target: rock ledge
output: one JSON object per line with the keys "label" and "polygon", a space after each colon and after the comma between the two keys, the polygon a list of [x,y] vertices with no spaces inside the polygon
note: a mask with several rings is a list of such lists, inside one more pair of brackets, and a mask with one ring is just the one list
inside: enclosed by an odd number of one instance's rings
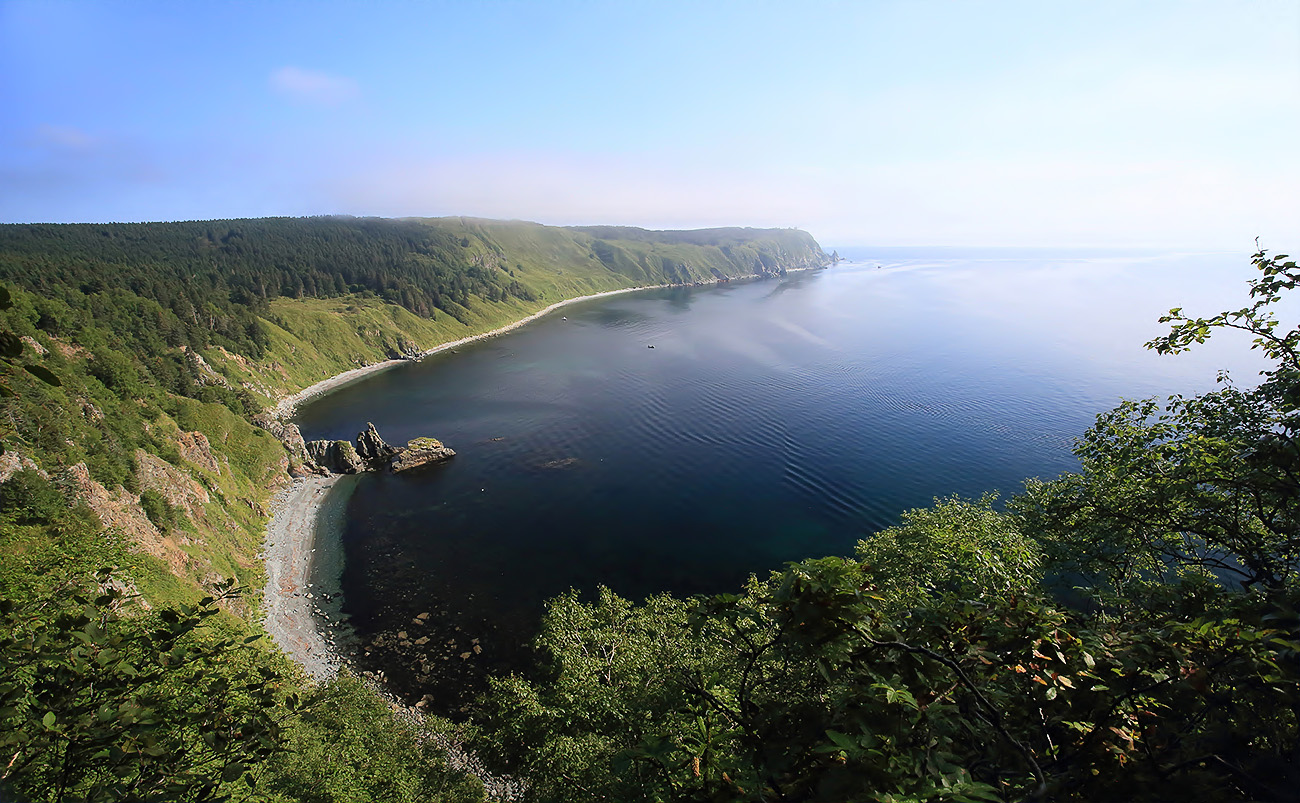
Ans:
{"label": "rock ledge", "polygon": [[398,472],[433,462],[449,459],[456,454],[453,450],[434,438],[422,437],[408,441],[405,448],[398,450],[391,460],[389,466],[391,471]]}
{"label": "rock ledge", "polygon": [[306,443],[305,450],[315,464],[328,473],[354,474],[359,472],[387,470],[397,472],[453,457],[455,452],[436,439],[422,436],[409,441],[405,447],[394,447],[383,440],[372,423],[367,423],[367,429],[358,434],[354,442],[319,440]]}

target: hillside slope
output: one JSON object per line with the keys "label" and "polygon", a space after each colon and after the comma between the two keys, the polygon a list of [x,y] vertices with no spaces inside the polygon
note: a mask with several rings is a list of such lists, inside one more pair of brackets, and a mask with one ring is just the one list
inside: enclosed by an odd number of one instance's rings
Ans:
{"label": "hillside slope", "polygon": [[[288,482],[289,458],[277,440],[253,422],[275,401],[335,374],[499,328],[561,300],[611,290],[649,285],[703,283],[826,265],[829,260],[809,234],[795,230],[722,229],[680,232],[608,227],[567,228],[465,218],[412,219],[280,218],[135,224],[0,225],[0,280],[12,290],[13,306],[0,314],[0,325],[22,339],[4,379],[15,395],[6,399],[0,481],[27,465],[61,489],[67,500],[84,502],[122,541],[144,598],[158,602],[198,599],[206,585],[228,576],[257,588],[263,577],[256,555],[271,493]],[[61,382],[54,387],[21,367],[43,366]],[[30,545],[18,554],[48,553],[54,543]],[[0,577],[17,561],[9,551],[0,560]],[[39,527],[22,538],[41,540]]]}

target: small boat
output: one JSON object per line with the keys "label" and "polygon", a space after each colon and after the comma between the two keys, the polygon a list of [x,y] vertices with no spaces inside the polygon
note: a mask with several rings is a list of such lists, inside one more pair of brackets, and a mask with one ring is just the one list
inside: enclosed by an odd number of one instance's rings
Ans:
{"label": "small boat", "polygon": [[648,348],[653,349],[656,347],[653,345],[648,345]]}
{"label": "small boat", "polygon": [[567,321],[567,317],[562,316],[562,320],[565,321]]}

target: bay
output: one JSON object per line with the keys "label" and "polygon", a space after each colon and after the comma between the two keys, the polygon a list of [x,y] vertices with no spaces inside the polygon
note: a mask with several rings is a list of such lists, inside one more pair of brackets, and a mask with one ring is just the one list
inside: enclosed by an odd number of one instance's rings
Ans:
{"label": "bay", "polygon": [[[572,588],[587,595],[602,584],[633,600],[661,591],[684,595],[736,590],[750,573],[764,574],[790,560],[851,552],[856,542],[939,496],[1017,492],[1026,477],[1051,477],[1078,467],[1069,447],[1099,413],[1128,398],[1212,389],[1219,368],[1248,385],[1263,366],[1240,339],[1219,338],[1189,354],[1162,358],[1141,345],[1167,328],[1155,320],[1173,305],[1206,315],[1242,303],[1251,273],[1248,255],[881,248],[843,250],[851,259],[826,270],[712,287],[653,290],[577,304],[511,333],[374,376],[302,407],[297,418],[306,438],[351,438],[371,420],[391,443],[429,434],[458,450],[454,461],[409,473],[364,476],[352,496],[343,541],[345,607],[364,643],[379,637],[368,659],[412,695],[440,673],[426,667],[512,668],[527,660],[520,648],[538,621],[545,600]],[[428,646],[398,654],[384,647],[427,610]]]}

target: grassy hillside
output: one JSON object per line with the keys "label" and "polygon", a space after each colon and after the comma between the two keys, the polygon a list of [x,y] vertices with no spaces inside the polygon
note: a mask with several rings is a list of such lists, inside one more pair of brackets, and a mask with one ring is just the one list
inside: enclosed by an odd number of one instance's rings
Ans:
{"label": "grassy hillside", "polygon": [[457,246],[464,270],[484,271],[497,285],[515,287],[517,295],[471,294],[460,302],[446,299],[424,316],[371,291],[316,298],[270,298],[259,311],[266,348],[255,354],[235,354],[221,347],[205,350],[206,358],[232,385],[255,394],[263,404],[342,371],[426,349],[447,342],[497,329],[561,300],[617,289],[667,284],[694,284],[824,266],[829,260],[809,234],[795,230],[724,229],[681,232],[607,227],[559,228],[518,221],[491,221],[468,218],[401,220],[402,225],[424,227]]}

